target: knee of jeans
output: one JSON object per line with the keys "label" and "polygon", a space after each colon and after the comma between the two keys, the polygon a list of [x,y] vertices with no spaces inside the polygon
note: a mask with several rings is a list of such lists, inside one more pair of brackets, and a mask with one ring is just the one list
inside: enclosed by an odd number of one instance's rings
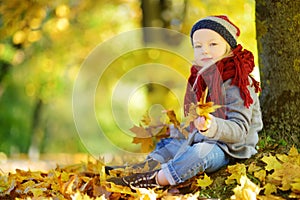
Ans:
{"label": "knee of jeans", "polygon": [[225,154],[223,158],[224,159],[218,159],[216,162],[208,163],[207,169],[205,170],[207,173],[211,173],[216,171],[218,170],[229,163],[229,159]]}
{"label": "knee of jeans", "polygon": [[206,157],[210,154],[219,150],[216,150],[219,148],[217,144],[206,143],[204,142],[205,143],[200,143],[194,144],[194,148],[196,148],[197,154],[201,160],[202,157],[202,159]]}
{"label": "knee of jeans", "polygon": [[170,143],[172,140],[172,138],[167,138],[160,140],[156,145],[156,149],[159,149]]}
{"label": "knee of jeans", "polygon": [[216,171],[229,163],[229,159],[226,155],[225,153],[217,144],[201,143],[197,149],[198,151],[198,155],[199,157],[205,165],[203,166],[205,171],[210,173]]}

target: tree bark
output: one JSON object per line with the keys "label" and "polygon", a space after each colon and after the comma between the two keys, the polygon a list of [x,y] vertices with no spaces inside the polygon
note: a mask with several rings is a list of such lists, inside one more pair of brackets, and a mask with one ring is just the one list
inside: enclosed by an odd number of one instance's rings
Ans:
{"label": "tree bark", "polygon": [[[149,27],[164,28],[171,29],[176,31],[180,31],[182,23],[186,13],[186,8],[187,4],[186,0],[181,1],[183,8],[181,12],[181,16],[177,16],[172,6],[173,2],[170,0],[141,0],[141,7],[143,16],[142,19],[142,27]],[[155,42],[161,41],[165,42],[169,45],[178,46],[181,41],[181,37],[176,37],[179,35],[175,34],[175,35],[170,32],[163,32],[155,34],[146,30],[143,34],[143,39],[145,44]]]}
{"label": "tree bark", "polygon": [[1,60],[0,61],[0,100],[4,91],[4,88],[2,84],[2,81],[4,78],[8,73],[11,67],[11,64],[5,61]]}
{"label": "tree bark", "polygon": [[42,113],[43,103],[42,99],[38,98],[36,103],[35,106],[32,118],[32,130],[31,141],[30,146],[28,151],[28,155],[31,160],[38,160],[40,155],[40,150],[41,144],[44,138],[44,133],[40,128],[41,115]]}
{"label": "tree bark", "polygon": [[258,48],[258,55],[259,65],[261,73],[262,91],[260,98],[264,124],[264,129],[267,134],[278,141],[282,139],[290,145],[295,145],[300,148],[299,140],[300,136],[300,117],[298,109],[300,108],[300,56],[299,45],[300,16],[299,12],[300,6],[300,1],[286,0],[256,0],[256,25]]}

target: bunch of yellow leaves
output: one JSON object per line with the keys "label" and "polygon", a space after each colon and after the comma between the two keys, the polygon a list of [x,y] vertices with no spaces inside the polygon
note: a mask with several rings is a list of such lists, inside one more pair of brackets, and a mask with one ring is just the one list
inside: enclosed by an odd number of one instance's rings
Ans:
{"label": "bunch of yellow leaves", "polygon": [[[163,138],[169,137],[169,124],[161,123],[153,125],[152,122],[156,120],[154,120],[147,114],[143,116],[142,122],[144,125],[140,124],[140,126],[133,126],[130,130],[137,136],[133,138],[133,143],[137,144],[141,144],[141,152],[145,153],[149,152],[154,149],[155,142]],[[197,104],[191,104],[189,109],[189,113],[185,123],[182,127],[180,122],[177,118],[175,112],[172,110],[166,110],[164,113],[169,117],[169,122],[173,124],[175,128],[177,128],[187,139],[189,132],[185,130],[194,120],[200,116],[205,117],[206,121],[210,120],[210,113],[214,112],[222,106],[218,105],[214,105],[214,102],[206,102],[208,92],[208,88],[204,91],[200,100]]]}
{"label": "bunch of yellow leaves", "polygon": [[[157,141],[164,138],[169,137],[169,124],[161,122],[161,121],[157,122],[157,120],[150,117],[148,113],[146,113],[143,117],[142,122],[143,123],[138,126],[134,126],[129,130],[132,132],[136,135],[133,139],[132,143],[139,144],[141,144],[141,152],[145,153],[149,152],[153,150]],[[163,113],[166,113],[169,119],[170,123],[173,123],[176,128],[180,128],[180,123],[177,119],[175,112],[172,110],[168,110]]]}
{"label": "bunch of yellow leaves", "polygon": [[208,88],[205,88],[207,89],[203,92],[199,102],[196,104],[194,104],[192,103],[189,108],[189,112],[184,126],[182,127],[184,128],[188,127],[190,124],[191,123],[200,116],[206,117],[205,118],[207,123],[209,122],[207,121],[212,119],[211,118],[210,113],[212,113],[216,111],[217,109],[221,107],[221,105],[214,105],[214,102],[210,101],[211,102],[206,102],[206,100],[208,92]]}

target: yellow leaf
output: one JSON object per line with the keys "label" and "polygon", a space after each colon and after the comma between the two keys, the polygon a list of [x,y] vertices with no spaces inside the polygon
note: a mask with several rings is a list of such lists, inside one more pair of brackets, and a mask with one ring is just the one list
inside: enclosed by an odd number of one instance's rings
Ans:
{"label": "yellow leaf", "polygon": [[246,174],[246,166],[243,164],[238,163],[234,165],[232,165],[227,167],[227,171],[232,174],[225,180],[225,182],[227,185],[235,183],[235,179],[239,184],[241,182],[239,182],[241,178],[241,176],[247,175]]}
{"label": "yellow leaf", "polygon": [[196,113],[200,116],[206,116],[204,117],[209,118],[209,114],[215,112],[216,110],[217,109],[221,107],[220,105],[214,105],[214,102],[209,102],[207,103],[202,104],[200,103],[197,104]]}
{"label": "yellow leaf", "polygon": [[132,191],[130,187],[123,186],[114,184],[115,183],[109,182],[110,186],[111,187],[106,187],[106,190],[110,192],[122,193],[123,194],[135,195],[136,194]]}
{"label": "yellow leaf", "polygon": [[273,184],[269,183],[268,183],[263,187],[264,189],[264,193],[265,195],[269,195],[273,193],[277,193],[277,186]]}
{"label": "yellow leaf", "polygon": [[198,103],[197,104],[196,108],[196,112],[198,116],[203,116],[207,119],[205,120],[209,120],[210,118],[209,114],[214,112],[219,108],[222,106],[218,105],[214,105],[214,102],[206,102],[208,92],[208,88],[207,87],[203,93],[202,91],[202,95]]}
{"label": "yellow leaf", "polygon": [[252,162],[249,166],[248,168],[248,172],[251,173],[258,171],[262,168],[258,166],[257,167],[256,163]]}
{"label": "yellow leaf", "polygon": [[300,178],[296,178],[295,180],[294,178],[294,183],[291,184],[292,187],[291,190],[296,193],[300,193]]}
{"label": "yellow leaf", "polygon": [[268,179],[278,185],[281,185],[280,189],[284,191],[291,189],[291,184],[295,178],[300,178],[300,174],[298,173],[296,173],[300,171],[300,166],[296,165],[292,163],[286,162],[288,163],[283,163],[282,168],[280,169],[276,169],[272,174],[268,176]]}
{"label": "yellow leaf", "polygon": [[205,104],[206,102],[208,92],[208,88],[207,86],[204,92],[202,92],[201,97],[199,101],[200,104]]}
{"label": "yellow leaf", "polygon": [[138,196],[140,198],[138,199],[149,200],[156,200],[158,195],[158,194],[155,193],[154,189],[139,188],[135,188]]}
{"label": "yellow leaf", "polygon": [[[190,126],[191,122],[192,124],[193,122],[198,116],[197,112],[196,111],[197,105],[196,105],[192,103],[189,108],[189,111],[187,116],[186,119],[184,126],[180,129],[183,130],[189,126]],[[185,135],[184,133],[185,137],[186,136],[187,139],[188,134]]]}
{"label": "yellow leaf", "polygon": [[260,188],[248,179],[247,176],[243,175],[240,179],[239,181],[241,185],[239,185],[235,188],[233,190],[234,194],[231,198],[231,199],[240,200],[256,200],[258,195],[260,191]]}
{"label": "yellow leaf", "polygon": [[300,182],[296,183],[292,183],[291,186],[292,186],[291,190],[296,193],[300,193]]}
{"label": "yellow leaf", "polygon": [[31,189],[35,187],[35,182],[31,180],[28,181],[24,183],[20,185],[22,186],[20,187],[22,191],[23,189],[24,193],[26,193]]}
{"label": "yellow leaf", "polygon": [[[92,198],[90,198],[87,194],[83,194],[79,192],[81,191],[77,191],[77,192],[71,195],[72,199],[73,200],[92,200]],[[106,198],[103,196],[99,198],[102,199],[104,200]],[[98,197],[97,198],[98,200]]]}
{"label": "yellow leaf", "polygon": [[140,142],[141,146],[141,152],[146,153],[151,151],[152,149],[153,151],[154,144],[152,138],[142,138],[134,137],[133,141],[131,142],[137,144],[139,144]]}
{"label": "yellow leaf", "polygon": [[293,148],[292,146],[288,154],[290,156],[298,156],[299,154],[297,149],[293,146]]}
{"label": "yellow leaf", "polygon": [[274,168],[274,170],[282,168],[282,164],[276,159],[277,158],[271,155],[267,156],[264,156],[261,160],[267,164],[265,167],[266,170],[269,171],[273,170]]}
{"label": "yellow leaf", "polygon": [[152,136],[144,127],[140,126],[134,126],[129,130],[136,134],[136,137],[134,137],[132,143],[137,144],[141,144],[141,151],[144,153],[150,152],[154,148],[154,144],[153,141]]}
{"label": "yellow leaf", "polygon": [[291,199],[298,199],[299,200],[300,198],[300,193],[292,193],[294,192],[290,193],[288,197]]}
{"label": "yellow leaf", "polygon": [[64,184],[62,190],[62,192],[67,194],[71,194],[73,193],[73,189],[76,183],[74,182],[78,180],[78,176],[76,175],[72,175],[74,176],[71,176],[69,181],[65,183]]}
{"label": "yellow leaf", "polygon": [[149,134],[149,133],[144,127],[140,126],[134,126],[129,130],[131,131],[139,138],[148,138],[153,136]]}
{"label": "yellow leaf", "polygon": [[203,189],[204,189],[213,183],[213,180],[209,179],[211,178],[209,177],[204,173],[204,175],[203,179],[199,179],[201,178],[197,179],[197,181],[196,186],[201,187]]}
{"label": "yellow leaf", "polygon": [[60,177],[61,181],[66,182],[70,179],[69,178],[70,174],[64,171],[60,174]]}
{"label": "yellow leaf", "polygon": [[276,154],[276,156],[280,161],[284,162],[288,162],[298,165],[300,165],[300,154],[299,154],[297,149],[294,147],[292,147],[289,152],[288,155],[282,154]]}
{"label": "yellow leaf", "polygon": [[290,157],[284,154],[276,154],[276,156],[280,161],[285,162],[289,162],[290,158]]}
{"label": "yellow leaf", "polygon": [[174,124],[175,128],[180,128],[180,123],[177,118],[175,112],[172,110],[167,110],[166,113],[169,118],[169,121]]}
{"label": "yellow leaf", "polygon": [[[221,107],[220,105],[214,105],[214,102],[210,102],[206,103],[206,101],[202,100],[200,100],[196,105],[192,103],[190,105],[188,115],[187,114],[185,125],[180,129],[182,130],[190,125],[190,123],[194,123],[193,122],[196,118],[200,116],[204,116],[208,121],[210,118],[209,114],[215,112],[216,110],[217,109]],[[187,134],[183,132],[184,136],[185,135]]]}
{"label": "yellow leaf", "polygon": [[260,200],[285,200],[285,199],[278,196],[271,195],[268,195],[264,196],[258,196],[257,199]]}
{"label": "yellow leaf", "polygon": [[266,171],[264,170],[259,170],[261,171],[254,172],[254,177],[258,178],[261,182],[264,182],[265,180],[266,175]]}
{"label": "yellow leaf", "polygon": [[47,192],[47,188],[31,188],[28,192],[30,191],[33,195],[35,197],[41,197],[46,190]]}

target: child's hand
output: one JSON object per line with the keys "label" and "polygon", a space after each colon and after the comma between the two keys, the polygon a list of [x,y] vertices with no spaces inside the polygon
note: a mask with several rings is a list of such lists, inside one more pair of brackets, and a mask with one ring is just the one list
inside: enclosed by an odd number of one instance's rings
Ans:
{"label": "child's hand", "polygon": [[210,118],[206,119],[204,116],[200,116],[194,120],[194,124],[198,131],[199,130],[200,132],[204,132],[206,131],[210,128],[211,124],[211,118],[214,116],[210,115]]}

